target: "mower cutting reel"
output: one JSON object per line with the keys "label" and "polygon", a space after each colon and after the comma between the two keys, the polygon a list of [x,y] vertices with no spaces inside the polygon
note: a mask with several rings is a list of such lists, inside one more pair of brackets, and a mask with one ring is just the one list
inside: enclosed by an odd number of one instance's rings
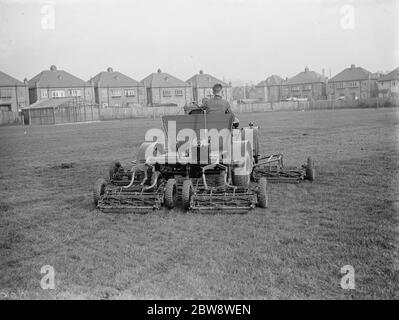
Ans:
{"label": "mower cutting reel", "polygon": [[93,193],[95,205],[103,212],[122,213],[137,213],[160,209],[164,201],[164,186],[160,178],[160,173],[145,164],[136,165],[130,170],[125,170],[118,161],[111,165],[109,172],[109,179],[98,179],[95,184]]}
{"label": "mower cutting reel", "polygon": [[258,162],[254,165],[254,169],[252,173],[252,177],[254,181],[258,181],[262,177],[267,178],[267,181],[271,183],[298,183],[304,180],[314,181],[315,175],[314,163],[311,157],[307,158],[307,163],[298,168],[296,167],[285,167],[283,163],[283,154],[274,154],[276,155],[267,156],[258,158]]}

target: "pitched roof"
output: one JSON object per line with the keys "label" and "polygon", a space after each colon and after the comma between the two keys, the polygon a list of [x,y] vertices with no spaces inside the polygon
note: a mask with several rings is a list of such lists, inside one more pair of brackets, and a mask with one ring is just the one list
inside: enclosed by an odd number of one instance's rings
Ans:
{"label": "pitched roof", "polygon": [[260,87],[269,86],[279,85],[283,83],[284,81],[284,79],[277,75],[272,75],[267,78],[267,79],[262,81],[256,85],[256,87]]}
{"label": "pitched roof", "polygon": [[147,87],[153,87],[157,88],[162,87],[186,87],[190,86],[189,84],[167,73],[162,72],[159,68],[156,73],[152,73],[148,76],[142,80],[140,82],[146,86]]}
{"label": "pitched roof", "polygon": [[371,78],[371,73],[363,68],[361,67],[356,67],[353,63],[350,67],[345,69],[330,79],[329,82],[349,81],[360,80],[365,80],[369,79],[370,76]]}
{"label": "pitched roof", "polygon": [[204,88],[208,88],[212,87],[216,84],[220,84],[224,87],[228,87],[232,86],[216,78],[209,74],[204,74],[202,70],[200,70],[199,74],[196,74],[187,80],[186,82],[195,87]]}
{"label": "pitched roof", "polygon": [[299,73],[293,77],[287,80],[287,84],[302,84],[311,83],[324,82],[323,76],[314,71],[308,71],[310,70],[306,67],[304,71]]}
{"label": "pitched roof", "polygon": [[8,75],[7,74],[0,71],[0,86],[24,86],[26,85],[22,82]]}
{"label": "pitched roof", "polygon": [[113,71],[113,69],[108,67],[107,71],[98,73],[98,74],[91,79],[93,82],[95,86],[106,87],[129,87],[144,86],[135,80],[117,71]]}
{"label": "pitched roof", "polygon": [[89,83],[82,80],[65,71],[61,70],[57,70],[56,66],[51,66],[50,70],[45,70],[40,73],[28,81],[29,87],[30,88],[38,86],[39,87],[47,87],[51,88],[66,87],[86,87],[90,85]]}
{"label": "pitched roof", "polygon": [[399,78],[399,67],[377,80],[380,81],[385,81],[398,80]]}

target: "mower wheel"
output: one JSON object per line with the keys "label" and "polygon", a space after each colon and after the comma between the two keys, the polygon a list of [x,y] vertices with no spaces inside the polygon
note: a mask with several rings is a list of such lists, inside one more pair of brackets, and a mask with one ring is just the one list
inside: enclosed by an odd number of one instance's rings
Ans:
{"label": "mower wheel", "polygon": [[315,177],[315,174],[314,163],[311,157],[308,157],[307,161],[306,172],[306,179],[311,180],[309,181],[314,181]]}
{"label": "mower wheel", "polygon": [[109,168],[109,179],[110,181],[113,180],[114,175],[116,174],[121,167],[121,163],[119,161],[115,161],[113,162],[112,162]]}
{"label": "mower wheel", "polygon": [[165,191],[165,204],[168,209],[171,209],[175,207],[177,200],[177,187],[176,180],[174,179],[169,179],[166,184]]}
{"label": "mower wheel", "polygon": [[263,177],[259,179],[258,188],[258,206],[262,208],[267,208],[268,204],[267,184],[267,179],[264,177]]}
{"label": "mower wheel", "polygon": [[190,208],[192,193],[193,195],[193,189],[192,182],[188,179],[187,179],[183,181],[182,194],[182,200],[183,208],[186,210]]}
{"label": "mower wheel", "polygon": [[104,193],[105,192],[105,188],[107,184],[106,180],[102,178],[100,178],[94,183],[93,192],[93,197],[96,208],[101,197]]}

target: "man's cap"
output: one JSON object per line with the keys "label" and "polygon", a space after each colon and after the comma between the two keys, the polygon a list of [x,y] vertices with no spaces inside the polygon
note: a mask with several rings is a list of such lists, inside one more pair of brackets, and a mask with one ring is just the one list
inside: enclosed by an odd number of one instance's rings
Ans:
{"label": "man's cap", "polygon": [[219,92],[220,91],[223,89],[223,86],[219,83],[215,84],[213,87],[213,91]]}

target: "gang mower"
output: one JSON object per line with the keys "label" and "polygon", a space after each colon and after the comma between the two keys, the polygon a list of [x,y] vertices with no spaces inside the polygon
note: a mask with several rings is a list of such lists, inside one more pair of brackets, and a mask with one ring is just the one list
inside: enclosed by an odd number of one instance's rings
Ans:
{"label": "gang mower", "polygon": [[273,182],[284,179],[300,181],[306,178],[312,180],[315,175],[311,158],[306,166],[296,170],[284,168],[281,154],[267,157],[260,157],[259,152],[258,128],[251,123],[249,127],[239,128],[234,124],[234,116],[230,114],[208,114],[202,109],[196,109],[185,115],[166,116],[162,117],[164,138],[159,141],[142,143],[138,150],[136,159],[130,169],[126,169],[118,162],[111,163],[106,179],[98,179],[94,185],[94,203],[103,212],[144,212],[165,207],[171,209],[180,204],[184,210],[201,211],[245,212],[256,207],[266,208],[268,204],[267,181]]}

